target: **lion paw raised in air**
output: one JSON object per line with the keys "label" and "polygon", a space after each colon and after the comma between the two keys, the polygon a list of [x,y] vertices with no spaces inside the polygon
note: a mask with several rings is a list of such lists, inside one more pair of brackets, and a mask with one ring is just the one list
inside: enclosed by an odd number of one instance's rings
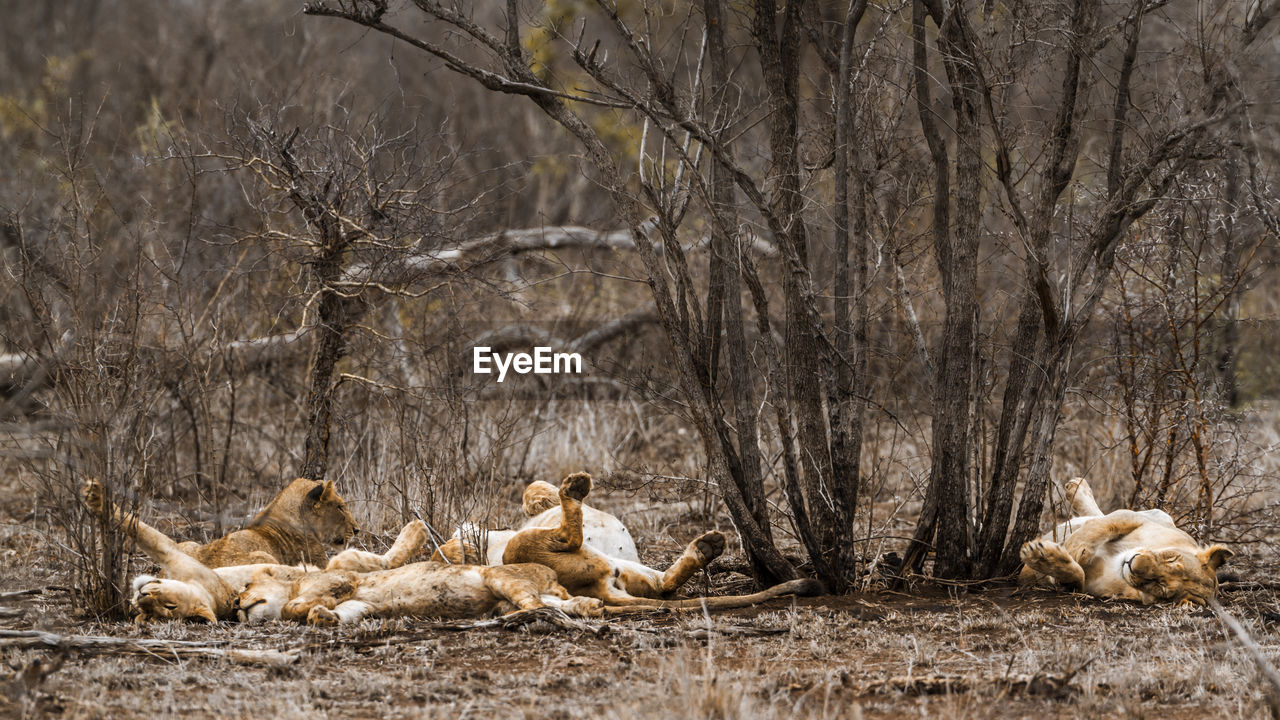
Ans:
{"label": "lion paw raised in air", "polygon": [[1025,564],[1040,572],[1051,574],[1050,570],[1070,566],[1073,561],[1061,545],[1048,541],[1038,539],[1027,542],[1023,545],[1020,552],[1020,557]]}
{"label": "lion paw raised in air", "polygon": [[323,626],[338,626],[341,622],[341,618],[333,611],[321,605],[316,605],[308,612],[307,621],[308,625]]}
{"label": "lion paw raised in air", "polygon": [[399,538],[404,540],[406,545],[415,548],[419,548],[425,545],[428,539],[427,529],[424,522],[419,519],[415,519],[406,525],[402,530]]}
{"label": "lion paw raised in air", "polygon": [[563,479],[560,491],[563,495],[572,499],[580,501],[584,499],[590,492],[592,485],[592,477],[587,473],[581,472],[572,474]]}
{"label": "lion paw raised in air", "polygon": [[721,531],[710,531],[695,539],[693,544],[701,562],[706,565],[722,555],[726,547],[726,537]]}

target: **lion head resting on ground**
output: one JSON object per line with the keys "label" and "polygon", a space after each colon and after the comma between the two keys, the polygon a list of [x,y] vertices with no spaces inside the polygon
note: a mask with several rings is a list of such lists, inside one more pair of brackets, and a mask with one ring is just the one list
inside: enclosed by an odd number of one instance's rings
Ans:
{"label": "lion head resting on ground", "polygon": [[1217,586],[1216,571],[1234,554],[1223,545],[1199,546],[1190,535],[1176,527],[1168,514],[1160,510],[1119,510],[1103,515],[1085,478],[1076,478],[1065,484],[1075,517],[1041,537],[1025,544],[1020,551],[1024,566],[1020,580],[1024,583],[1043,582],[1078,589],[1095,596],[1137,600],[1147,604],[1159,601],[1204,606],[1216,595]]}
{"label": "lion head resting on ground", "polygon": [[290,565],[301,563],[324,565],[328,548],[341,548],[359,529],[333,483],[297,478],[286,487],[244,528],[204,545],[188,542],[181,545],[183,550],[210,568],[257,563],[276,563]]}

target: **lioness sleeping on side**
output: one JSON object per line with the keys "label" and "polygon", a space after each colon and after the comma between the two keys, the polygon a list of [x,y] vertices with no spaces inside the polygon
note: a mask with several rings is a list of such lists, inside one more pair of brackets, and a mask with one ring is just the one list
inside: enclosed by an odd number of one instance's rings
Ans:
{"label": "lioness sleeping on side", "polygon": [[1204,606],[1215,596],[1217,588],[1216,570],[1234,554],[1222,544],[1201,548],[1191,536],[1176,527],[1168,514],[1160,510],[1117,510],[1105,515],[1101,512],[1086,479],[1074,478],[1065,487],[1075,517],[1057,526],[1047,534],[1022,546],[1021,555],[1024,567],[1019,580],[1027,584],[1042,582],[1080,590],[1094,596],[1138,600],[1146,604],[1161,601]]}

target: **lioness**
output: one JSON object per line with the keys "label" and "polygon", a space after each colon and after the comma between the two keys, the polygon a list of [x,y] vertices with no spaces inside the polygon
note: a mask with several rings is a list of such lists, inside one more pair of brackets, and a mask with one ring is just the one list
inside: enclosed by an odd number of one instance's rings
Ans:
{"label": "lioness", "polygon": [[[114,519],[139,548],[161,566],[166,576],[162,579],[144,575],[135,578],[133,604],[139,610],[135,620],[143,622],[153,619],[178,618],[202,619],[212,622],[222,619],[256,620],[278,618],[286,597],[257,598],[250,606],[242,606],[238,598],[260,573],[268,573],[277,581],[289,578],[294,581],[317,569],[312,567],[257,563],[211,568],[192,556],[166,535],[113,504],[108,512],[100,482],[89,479],[84,488],[84,500],[93,513]],[[364,572],[400,566],[422,547],[427,537],[426,529],[420,520],[407,524],[386,554],[379,555],[355,549],[344,550],[329,561],[327,570]]]}
{"label": "lioness", "polygon": [[[560,521],[556,527],[528,527],[515,533],[506,543],[503,555],[504,564],[534,562],[554,568],[558,581],[573,594],[597,598],[610,606],[654,606],[653,600],[670,596],[691,577],[724,552],[726,539],[720,531],[710,531],[693,540],[667,571],[658,571],[634,561],[611,556],[584,541],[584,510],[582,501],[591,491],[592,479],[588,473],[576,473],[564,478],[559,489]],[[820,586],[814,581],[793,581],[797,583],[790,592],[820,592]],[[736,607],[741,605],[720,605],[719,600],[740,604],[741,598],[709,598],[711,607]],[[693,606],[702,600],[660,602],[663,607]]]}
{"label": "lioness", "polygon": [[[198,619],[215,622],[221,619],[258,620],[284,618],[323,624],[354,621],[369,615],[384,617],[412,616],[481,617],[496,609],[502,612],[553,605],[575,615],[600,615],[602,602],[588,598],[572,598],[555,580],[554,572],[541,565],[519,565],[492,567],[436,564],[429,562],[399,565],[421,548],[428,534],[420,519],[407,524],[385,556],[349,549],[334,557],[325,570],[265,563],[210,568],[181,550],[172,539],[123,510],[112,505],[109,512],[131,538],[166,571],[167,578],[157,579],[143,575],[135,593],[138,622],[156,619]],[[95,513],[108,513],[100,483],[90,480],[84,489],[85,502]]]}
{"label": "lioness", "polygon": [[[501,565],[508,541],[521,530],[533,528],[555,528],[561,526],[563,515],[557,487],[538,479],[527,486],[522,497],[522,509],[528,518],[518,530],[484,530],[470,527],[457,531],[452,538],[433,553],[432,560],[462,564],[473,562],[480,563],[483,554],[483,565]],[[639,560],[634,540],[625,526],[614,515],[584,504],[580,505],[583,515],[583,542],[610,557],[635,562]]]}
{"label": "lioness", "polygon": [[1087,480],[1076,477],[1065,485],[1075,517],[1041,537],[1022,545],[1021,556],[1024,566],[1019,581],[1029,584],[1041,581],[1081,590],[1094,596],[1138,600],[1146,604],[1161,601],[1203,606],[1217,593],[1216,570],[1234,554],[1226,546],[1216,544],[1206,548],[1200,547],[1191,536],[1175,527],[1171,517],[1162,510],[1117,510],[1104,515],[1097,504]]}
{"label": "lioness", "polygon": [[358,527],[332,483],[298,478],[281,491],[246,527],[204,545],[193,542],[182,543],[179,547],[209,568],[256,563],[275,563],[289,565],[301,563],[324,564],[328,547],[342,547],[358,531]]}

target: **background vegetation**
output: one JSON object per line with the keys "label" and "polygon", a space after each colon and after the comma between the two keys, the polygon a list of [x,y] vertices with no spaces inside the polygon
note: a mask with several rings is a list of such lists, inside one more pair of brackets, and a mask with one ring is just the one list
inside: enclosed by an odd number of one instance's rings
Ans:
{"label": "background vegetation", "polygon": [[[90,608],[118,612],[126,567],[121,539],[85,519],[73,493],[84,476],[104,477],[115,495],[175,521],[184,537],[206,537],[236,526],[293,474],[335,479],[365,527],[381,534],[418,514],[443,536],[463,519],[505,525],[524,483],[586,468],[634,508],[679,507],[640,535],[686,525],[732,524],[741,539],[740,567],[761,581],[814,573],[838,591],[867,583],[867,564],[891,548],[906,553],[907,569],[955,579],[1012,573],[1018,547],[1052,509],[1051,478],[1088,475],[1107,506],[1164,507],[1203,541],[1229,541],[1258,556],[1276,530],[1277,377],[1275,3],[882,3],[558,2],[466,5],[335,0],[302,9],[293,3],[94,0],[87,3],[8,3],[0,48],[0,248],[0,418],[6,480],[32,490],[9,514],[52,534]],[[587,374],[496,383],[468,370],[473,345],[515,350],[538,344],[583,352]]]}

